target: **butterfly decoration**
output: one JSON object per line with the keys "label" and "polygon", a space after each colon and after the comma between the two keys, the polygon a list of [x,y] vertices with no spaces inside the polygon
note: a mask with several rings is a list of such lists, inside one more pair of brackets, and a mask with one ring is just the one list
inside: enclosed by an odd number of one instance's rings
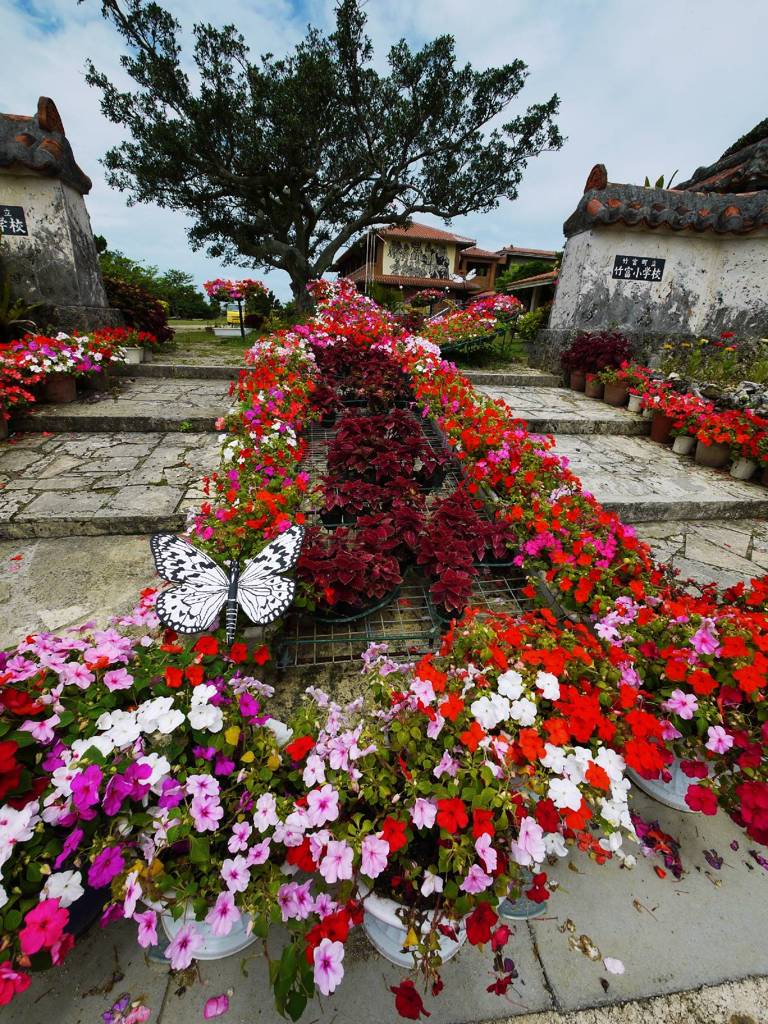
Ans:
{"label": "butterfly decoration", "polygon": [[179,633],[196,633],[208,630],[217,620],[222,608],[226,605],[227,644],[234,643],[239,605],[254,625],[266,625],[276,620],[290,607],[295,595],[295,582],[283,575],[294,566],[299,556],[304,535],[303,527],[295,525],[272,541],[257,555],[241,564],[236,560],[228,561],[226,570],[209,556],[175,534],[159,533],[152,536],[150,544],[158,574],[165,580],[180,585],[164,591],[157,598],[155,609],[161,622]]}

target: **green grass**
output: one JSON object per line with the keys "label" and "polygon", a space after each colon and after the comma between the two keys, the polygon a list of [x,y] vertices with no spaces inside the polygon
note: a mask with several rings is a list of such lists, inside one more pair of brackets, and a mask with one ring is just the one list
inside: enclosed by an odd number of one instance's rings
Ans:
{"label": "green grass", "polygon": [[524,340],[517,336],[508,338],[502,335],[498,335],[482,348],[462,353],[458,351],[454,356],[450,355],[446,356],[460,368],[492,370],[502,370],[514,365],[528,365],[527,349]]}

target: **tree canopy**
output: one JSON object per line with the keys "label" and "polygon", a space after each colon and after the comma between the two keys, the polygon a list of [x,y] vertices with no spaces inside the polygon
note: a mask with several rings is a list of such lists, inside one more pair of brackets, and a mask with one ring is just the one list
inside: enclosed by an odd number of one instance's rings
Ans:
{"label": "tree canopy", "polygon": [[95,236],[101,272],[104,276],[143,288],[150,296],[167,304],[169,316],[181,318],[215,318],[219,313],[219,304],[208,300],[194,285],[193,275],[173,268],[161,273],[158,267],[131,258],[117,250],[111,250],[103,236]]}
{"label": "tree canopy", "polygon": [[339,0],[335,30],[326,36],[313,27],[290,54],[280,59],[269,53],[253,60],[247,43],[235,26],[194,25],[193,74],[186,69],[180,44],[181,26],[169,12],[149,0],[102,0],[102,14],[115,25],[128,47],[120,62],[137,88],[123,91],[89,61],[87,81],[101,91],[101,109],[108,119],[129,129],[130,139],[106,152],[105,161],[109,183],[128,193],[129,202],[153,202],[191,215],[190,243],[225,262],[287,271],[297,300],[303,302],[306,283],[329,269],[341,249],[368,228],[407,223],[414,214],[428,213],[444,219],[495,208],[501,198],[515,199],[528,159],[563,144],[554,120],[559,104],[558,96],[532,105],[509,120],[491,125],[523,89],[528,71],[522,59],[486,71],[457,65],[453,37],[444,34],[414,51],[403,39],[388,51],[388,75],[372,68],[372,49],[360,0]]}

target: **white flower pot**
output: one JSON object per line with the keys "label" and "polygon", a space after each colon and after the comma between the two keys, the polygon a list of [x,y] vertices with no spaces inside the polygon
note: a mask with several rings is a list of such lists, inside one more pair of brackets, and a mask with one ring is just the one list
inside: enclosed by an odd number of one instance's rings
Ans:
{"label": "white flower pot", "polygon": [[689,435],[682,434],[675,437],[673,444],[673,452],[682,455],[688,455],[692,453],[696,445],[696,438]]}
{"label": "white flower pot", "polygon": [[641,402],[642,404],[642,396],[633,394],[630,394],[628,400],[628,411],[638,413],[642,411]]}
{"label": "white flower pot", "polygon": [[740,480],[747,480],[751,478],[757,468],[757,464],[754,460],[742,458],[735,461],[732,465],[730,471],[730,476],[735,479]]}
{"label": "white flower pot", "polygon": [[497,909],[500,917],[504,919],[515,920],[526,920],[539,917],[547,913],[547,903],[537,903],[525,896],[525,890],[532,885],[533,872],[529,869],[522,866],[521,870],[524,882],[523,891],[518,899],[505,898],[499,905]]}
{"label": "white flower pot", "polygon": [[695,785],[699,780],[685,776],[680,767],[680,759],[676,757],[668,769],[671,776],[670,781],[666,782],[661,779],[648,780],[639,775],[631,769],[626,769],[626,775],[634,785],[658,802],[679,811],[689,813],[698,813],[690,808],[685,801],[685,796],[690,785]]}
{"label": "white flower pot", "polygon": [[253,923],[248,915],[241,915],[227,936],[216,936],[209,925],[203,921],[196,920],[191,906],[177,921],[168,913],[161,913],[160,921],[167,938],[172,941],[183,925],[193,922],[203,938],[205,944],[193,955],[196,960],[218,960],[237,953],[256,942],[258,938],[250,929]]}
{"label": "white flower pot", "polygon": [[[363,900],[364,911],[363,926],[366,934],[373,945],[382,956],[395,965],[409,969],[414,966],[413,954],[402,951],[408,933],[398,912],[403,910],[402,906],[393,900],[375,895],[362,882],[359,887]],[[455,956],[466,941],[466,929],[463,921],[458,924],[452,923],[459,940],[453,940],[439,933],[439,946],[440,954],[443,964]],[[421,931],[429,930],[426,922]]]}
{"label": "white flower pot", "polygon": [[125,363],[127,364],[134,365],[142,363],[144,359],[144,351],[143,347],[127,347],[124,349],[125,355]]}
{"label": "white flower pot", "polygon": [[[240,337],[241,333],[239,327],[232,328],[228,327],[226,328],[213,328],[213,332],[216,337],[227,338]],[[244,331],[246,335],[250,334],[253,330],[253,328],[245,327]]]}

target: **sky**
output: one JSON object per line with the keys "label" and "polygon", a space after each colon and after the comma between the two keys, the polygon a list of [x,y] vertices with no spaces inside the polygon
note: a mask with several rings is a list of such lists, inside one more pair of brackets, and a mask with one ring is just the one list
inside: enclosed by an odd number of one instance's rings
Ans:
{"label": "sky", "polygon": [[[567,140],[561,151],[541,155],[529,163],[517,201],[503,201],[496,211],[454,219],[452,229],[493,250],[508,245],[547,249],[563,248],[562,223],[575,208],[592,165],[605,163],[610,181],[638,183],[679,170],[678,180],[687,179],[698,166],[713,162],[739,137],[768,115],[768,91],[764,41],[768,36],[768,1],[732,0],[725,10],[719,0],[697,0],[674,4],[659,0],[486,0],[481,4],[459,0],[367,0],[368,29],[375,45],[377,68],[385,69],[387,48],[402,37],[415,47],[444,32],[455,36],[458,59],[484,69],[521,58],[529,67],[528,83],[508,110],[513,114],[556,93],[562,98],[558,123]],[[175,267],[192,274],[197,285],[212,277],[259,276],[282,298],[290,297],[287,274],[230,268],[190,248],[185,234],[190,222],[183,214],[150,205],[128,207],[125,195],[108,187],[99,160],[122,137],[120,128],[107,121],[99,110],[99,93],[84,82],[87,57],[118,84],[130,84],[119,65],[121,38],[102,18],[97,0],[0,0],[0,111],[33,115],[40,94],[55,100],[78,162],[95,183],[86,200],[94,232],[106,236],[111,248],[164,269]],[[266,52],[284,54],[304,35],[308,22],[326,30],[333,24],[333,0],[251,0],[225,5],[211,0],[173,0],[164,4],[182,23],[186,40],[194,22],[235,23],[257,56]]]}

